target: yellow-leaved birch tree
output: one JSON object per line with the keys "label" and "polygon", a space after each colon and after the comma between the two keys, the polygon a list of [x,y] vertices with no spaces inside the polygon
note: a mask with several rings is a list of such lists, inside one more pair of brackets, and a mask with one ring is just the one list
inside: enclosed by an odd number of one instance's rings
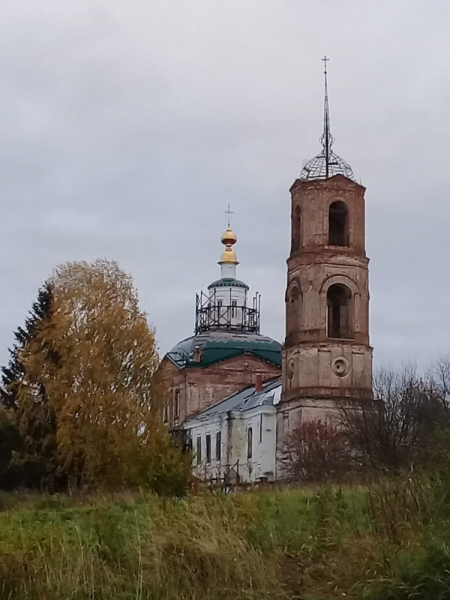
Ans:
{"label": "yellow-leaved birch tree", "polygon": [[58,267],[50,280],[53,297],[52,318],[44,322],[22,356],[29,378],[44,379],[46,393],[56,416],[56,435],[57,457],[61,472],[66,473],[73,484],[115,487],[126,485],[148,485],[158,491],[179,492],[187,480],[188,466],[186,458],[174,447],[162,422],[160,405],[163,395],[156,373],[159,362],[154,329],[149,327],[146,316],[139,308],[138,297],[131,278],[114,261],[98,260],[92,263],[71,262]]}

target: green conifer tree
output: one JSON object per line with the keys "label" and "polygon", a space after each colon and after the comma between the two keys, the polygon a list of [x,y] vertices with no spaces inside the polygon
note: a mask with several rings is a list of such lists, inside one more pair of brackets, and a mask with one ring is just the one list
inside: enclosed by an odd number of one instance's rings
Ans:
{"label": "green conifer tree", "polygon": [[8,412],[0,407],[0,489],[9,489],[14,487],[20,483],[20,470],[14,465],[12,465],[12,460],[14,453],[20,450],[21,446],[21,439],[18,429],[8,416]]}
{"label": "green conifer tree", "polygon": [[[59,476],[56,455],[56,420],[54,410],[48,400],[44,379],[38,380],[34,374],[31,378],[27,370],[24,359],[24,353],[42,325],[51,319],[53,300],[51,286],[47,281],[41,288],[23,327],[19,327],[14,335],[16,341],[10,351],[9,365],[1,368],[0,403],[9,414],[12,425],[16,427],[21,440],[20,451],[15,454],[15,463],[10,465],[10,470],[20,474],[19,485],[30,487],[46,487],[50,488],[61,487],[64,479]],[[57,361],[50,348],[41,348],[46,355]],[[30,394],[23,394],[24,388],[29,388]]]}
{"label": "green conifer tree", "polygon": [[18,391],[24,380],[25,372],[24,366],[21,356],[21,352],[34,335],[37,327],[45,318],[49,318],[51,313],[52,299],[52,293],[50,285],[47,281],[39,290],[37,300],[33,304],[32,308],[25,322],[25,327],[19,327],[14,334],[15,340],[13,347],[9,349],[10,357],[8,365],[1,368],[0,404],[10,410],[17,410],[18,406],[17,401]]}

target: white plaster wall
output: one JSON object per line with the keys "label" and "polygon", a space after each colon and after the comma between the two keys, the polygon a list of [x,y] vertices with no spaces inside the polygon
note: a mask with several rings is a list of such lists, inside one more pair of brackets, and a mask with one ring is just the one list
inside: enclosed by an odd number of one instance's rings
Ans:
{"label": "white plaster wall", "polygon": [[215,291],[215,303],[222,302],[223,306],[231,306],[233,301],[235,301],[237,305],[235,315],[231,320],[233,325],[242,324],[242,308],[246,307],[247,299],[247,290],[241,287],[227,286],[221,286],[216,288],[211,288],[210,292]]}
{"label": "white plaster wall", "polygon": [[[185,427],[189,432],[192,440],[193,460],[193,472],[196,476],[205,481],[217,480],[221,480],[225,477],[227,460],[226,457],[227,451],[227,419],[216,415],[208,419],[196,419],[185,423]],[[221,433],[221,461],[216,461],[216,437],[219,430]],[[209,465],[206,460],[206,437],[209,433],[211,437],[211,460]],[[197,438],[201,437],[201,465],[197,464]]]}
{"label": "white plaster wall", "polygon": [[[213,416],[207,419],[196,419],[186,422],[185,427],[190,432],[194,454],[193,461],[193,473],[204,481],[223,480],[228,473],[231,481],[239,481],[244,483],[255,482],[266,478],[273,481],[275,474],[276,430],[276,410],[274,406],[261,406],[242,413],[237,411],[223,416]],[[216,461],[216,433],[221,430],[222,451],[220,463]],[[251,426],[253,433],[253,448],[252,457],[248,459],[248,431]],[[211,460],[209,465],[206,461],[206,438],[207,434],[211,435]],[[201,456],[201,464],[197,466],[197,458],[195,454],[197,446],[197,437],[201,438],[202,451]]]}
{"label": "white plaster wall", "polygon": [[221,263],[221,278],[232,278],[236,279],[236,264],[230,263]]}

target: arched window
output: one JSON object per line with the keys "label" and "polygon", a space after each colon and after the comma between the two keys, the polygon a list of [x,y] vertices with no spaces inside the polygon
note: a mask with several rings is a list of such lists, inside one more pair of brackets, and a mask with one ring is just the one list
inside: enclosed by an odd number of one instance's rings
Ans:
{"label": "arched window", "polygon": [[353,339],[353,334],[352,295],[350,289],[344,285],[340,284],[334,284],[328,289],[327,296],[328,327],[327,334],[328,338],[336,338]]}
{"label": "arched window", "polygon": [[299,206],[297,205],[294,210],[292,228],[292,243],[291,248],[292,252],[298,251],[301,246],[301,211]]}
{"label": "arched window", "polygon": [[294,281],[288,289],[286,296],[286,342],[288,345],[297,343],[299,334],[301,327],[301,310],[302,306],[301,301],[301,294],[298,281]]}
{"label": "arched window", "polygon": [[295,284],[291,291],[290,300],[291,319],[292,327],[296,332],[298,331],[300,318],[299,309],[299,304],[300,292],[298,287]]}
{"label": "arched window", "polygon": [[220,463],[221,459],[221,431],[220,431],[216,433],[216,462],[219,463]]}
{"label": "arched window", "polygon": [[212,435],[208,434],[206,436],[206,463],[209,464],[211,463],[211,436]]}
{"label": "arched window", "polygon": [[197,466],[201,465],[202,459],[202,447],[201,438],[199,435],[196,440],[196,460]]}
{"label": "arched window", "polygon": [[248,459],[252,459],[253,453],[253,431],[251,427],[249,429],[248,427],[247,453],[247,457]]}
{"label": "arched window", "polygon": [[174,393],[174,419],[178,419],[180,415],[180,390],[176,389]]}
{"label": "arched window", "polygon": [[329,245],[338,246],[349,246],[348,220],[348,211],[345,203],[341,201],[334,201],[329,208]]}

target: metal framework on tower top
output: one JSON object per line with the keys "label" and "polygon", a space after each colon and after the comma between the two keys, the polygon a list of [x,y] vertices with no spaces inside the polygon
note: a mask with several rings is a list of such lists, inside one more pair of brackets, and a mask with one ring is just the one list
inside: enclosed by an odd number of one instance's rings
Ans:
{"label": "metal framework on tower top", "polygon": [[196,296],[196,315],[195,332],[196,334],[212,330],[226,330],[230,331],[254,333],[260,334],[260,311],[261,295],[257,293],[254,297],[252,303],[252,307],[249,307],[235,304],[231,299],[231,293],[229,304],[217,299],[215,290],[209,295],[202,292]]}
{"label": "metal framework on tower top", "polygon": [[355,180],[351,166],[331,149],[334,141],[330,128],[330,117],[327,78],[327,65],[328,59],[325,55],[322,60],[324,64],[325,90],[324,103],[324,130],[320,140],[323,148],[321,152],[313,158],[305,163],[300,175],[300,180],[308,180],[327,179],[337,174],[341,174],[350,179]]}

